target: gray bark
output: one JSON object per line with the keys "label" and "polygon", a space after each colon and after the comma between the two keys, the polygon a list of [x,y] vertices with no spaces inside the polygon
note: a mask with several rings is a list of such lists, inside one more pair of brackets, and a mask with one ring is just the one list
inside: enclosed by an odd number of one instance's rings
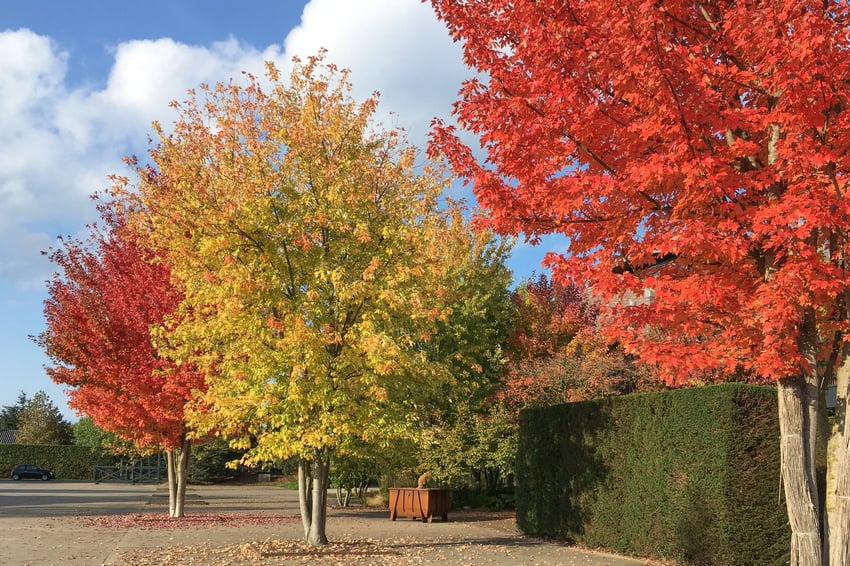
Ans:
{"label": "gray bark", "polygon": [[309,545],[318,546],[327,544],[328,540],[326,535],[327,503],[327,496],[329,476],[329,459],[327,455],[319,451],[314,451],[312,460],[300,459],[298,473],[299,489],[299,502],[303,527],[305,534],[305,540]]}
{"label": "gray bark", "polygon": [[340,484],[336,489],[336,494],[337,502],[340,507],[349,507],[351,500],[353,495],[354,487],[350,486],[344,487]]}
{"label": "gray bark", "polygon": [[176,470],[177,474],[177,481],[175,486],[176,492],[175,500],[176,502],[174,515],[171,517],[179,518],[185,516],[185,505],[191,444],[189,440],[185,438],[182,441],[182,446],[178,454]]}
{"label": "gray bark", "polygon": [[307,538],[307,543],[316,546],[328,544],[328,540],[326,535],[327,497],[329,474],[329,463],[326,457],[318,452],[314,452],[313,469],[313,477],[312,516],[310,528]]}
{"label": "gray bark", "polygon": [[185,514],[185,499],[188,476],[188,472],[191,444],[189,440],[184,437],[180,448],[173,448],[166,451],[166,462],[168,479],[169,495],[169,517],[176,518],[182,518]]}
{"label": "gray bark", "polygon": [[175,457],[174,448],[170,448],[165,451],[167,475],[167,480],[169,491],[169,517],[175,517],[176,501],[176,496],[177,492],[176,487],[177,480],[176,476]]}
{"label": "gray bark", "polygon": [[304,532],[304,536],[306,541],[310,531],[311,515],[310,511],[311,505],[311,478],[309,468],[309,461],[301,458],[298,464],[298,478],[299,506]]}
{"label": "gray bark", "polygon": [[[802,377],[780,379],[778,383],[781,465],[789,521],[792,533],[790,566],[822,566],[822,554],[816,483],[814,472],[814,446],[812,442],[816,435],[817,420],[812,421],[811,402],[817,403],[817,385],[813,386],[815,394],[812,400],[812,386]],[[811,427],[815,427],[815,435],[811,434]]]}
{"label": "gray bark", "polygon": [[837,381],[835,422],[829,442],[827,460],[827,494],[826,504],[827,526],[825,530],[825,545],[829,558],[829,563],[834,566],[850,564],[850,466],[848,444],[850,437],[847,420],[846,406],[850,381],[850,357],[845,357],[842,365],[837,372]]}

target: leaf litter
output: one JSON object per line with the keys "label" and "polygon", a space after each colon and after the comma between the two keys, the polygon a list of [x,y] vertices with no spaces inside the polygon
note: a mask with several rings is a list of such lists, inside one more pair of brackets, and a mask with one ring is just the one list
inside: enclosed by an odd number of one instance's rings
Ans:
{"label": "leaf litter", "polygon": [[300,521],[300,516],[235,513],[195,513],[187,514],[181,518],[173,518],[163,513],[138,513],[129,515],[105,515],[86,517],[80,517],[81,522],[89,526],[120,529],[134,528],[151,529],[168,529],[218,526],[233,527],[239,527],[253,525],[264,525],[295,522]]}

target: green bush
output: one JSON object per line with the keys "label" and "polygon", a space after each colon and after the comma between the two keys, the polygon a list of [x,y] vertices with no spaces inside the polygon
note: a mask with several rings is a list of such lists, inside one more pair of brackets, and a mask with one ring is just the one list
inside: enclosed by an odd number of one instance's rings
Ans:
{"label": "green bush", "polygon": [[722,385],[629,396],[525,410],[520,416],[516,506],[518,526],[527,534],[568,541],[634,555],[681,561],[696,565],[783,564],[788,560],[790,535],[783,501],[779,497],[779,436],[775,388],[739,384]]}
{"label": "green bush", "polygon": [[515,494],[511,491],[503,491],[491,493],[472,488],[458,488],[452,490],[452,506],[455,508],[461,508],[468,507],[474,509],[482,509],[498,511],[507,510],[511,510],[515,508]]}
{"label": "green bush", "polygon": [[0,445],[0,477],[9,478],[14,466],[20,464],[34,464],[50,470],[57,479],[71,479],[75,480],[92,479],[94,466],[106,463],[107,457],[99,455],[89,447],[70,445]]}
{"label": "green bush", "polygon": [[189,468],[189,477],[191,482],[210,482],[233,478],[239,475],[238,470],[228,466],[229,462],[236,461],[241,457],[242,453],[231,449],[227,440],[219,438],[212,438],[203,443],[192,444]]}

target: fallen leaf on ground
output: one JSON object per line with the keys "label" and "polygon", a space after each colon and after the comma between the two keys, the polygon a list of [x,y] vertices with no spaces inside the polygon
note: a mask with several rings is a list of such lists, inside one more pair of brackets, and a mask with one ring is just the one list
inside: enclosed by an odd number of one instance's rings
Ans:
{"label": "fallen leaf on ground", "polygon": [[238,513],[195,513],[187,514],[181,518],[172,518],[162,513],[143,513],[128,515],[104,515],[79,518],[83,523],[92,526],[121,529],[130,528],[164,529],[220,526],[237,527],[251,525],[261,525],[285,523],[300,521],[300,516],[290,516]]}

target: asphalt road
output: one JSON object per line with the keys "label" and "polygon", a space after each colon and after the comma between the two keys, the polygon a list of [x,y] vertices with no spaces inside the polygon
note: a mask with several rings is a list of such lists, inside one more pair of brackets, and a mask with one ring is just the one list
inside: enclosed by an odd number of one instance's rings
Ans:
{"label": "asphalt road", "polygon": [[[320,554],[309,554],[298,542],[304,534],[299,520],[254,525],[204,524],[196,527],[166,528],[113,527],[94,516],[167,514],[168,501],[166,485],[48,481],[22,481],[0,480],[0,566],[127,566],[143,564],[265,565],[296,564],[414,564],[628,566],[638,566],[648,562],[562,546],[524,537],[517,532],[512,518],[449,511],[449,520],[430,523],[408,520],[390,521],[387,509],[363,508],[331,509],[328,518],[328,538],[343,543]],[[218,486],[189,486],[186,504],[187,514],[253,514],[298,517],[297,492],[266,484]],[[264,544],[273,545],[255,558],[241,556],[242,551],[260,548]]]}
{"label": "asphalt road", "polygon": [[89,482],[23,480],[17,481],[5,480],[0,482],[0,518],[81,516],[131,513],[143,510],[150,501],[158,486],[149,484],[96,484]]}

